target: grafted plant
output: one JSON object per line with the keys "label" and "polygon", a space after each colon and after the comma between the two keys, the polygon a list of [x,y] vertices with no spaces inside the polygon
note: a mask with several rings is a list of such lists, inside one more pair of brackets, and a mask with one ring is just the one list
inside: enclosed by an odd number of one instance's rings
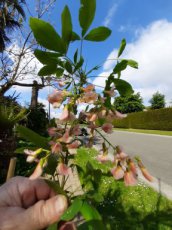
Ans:
{"label": "grafted plant", "polygon": [[[71,13],[66,5],[61,16],[61,34],[60,36],[50,24],[42,20],[34,18],[30,18],[30,25],[36,40],[46,51],[36,49],[34,53],[38,60],[44,65],[39,71],[38,76],[45,77],[51,75],[56,76],[57,88],[53,93],[48,96],[48,101],[52,104],[54,108],[62,108],[61,116],[56,121],[57,126],[48,128],[49,135],[49,139],[44,138],[30,130],[20,126],[19,125],[18,130],[22,136],[35,143],[36,146],[34,150],[25,149],[24,152],[28,155],[27,162],[37,161],[37,166],[31,177],[33,179],[42,175],[51,180],[46,180],[57,192],[65,195],[68,199],[70,207],[66,214],[62,216],[61,220],[69,222],[62,225],[61,229],[67,224],[72,226],[72,230],[77,226],[78,229],[105,229],[102,222],[102,218],[93,206],[94,201],[101,202],[104,198],[97,193],[99,179],[106,175],[106,178],[114,176],[114,180],[124,180],[126,186],[137,184],[137,164],[146,178],[151,181],[152,179],[148,172],[139,158],[133,159],[124,152],[121,147],[116,144],[109,142],[106,136],[113,132],[113,124],[114,119],[121,119],[126,116],[115,110],[111,99],[114,97],[115,91],[122,95],[128,95],[133,92],[132,87],[129,83],[121,79],[121,72],[129,66],[133,68],[138,68],[137,62],[130,59],[122,59],[121,57],[126,45],[125,39],[122,40],[116,59],[116,63],[111,73],[107,77],[103,91],[98,93],[94,85],[90,84],[88,80],[92,72],[98,70],[100,66],[95,66],[91,69],[87,69],[82,53],[84,41],[99,42],[106,40],[110,36],[111,32],[109,28],[102,26],[96,28],[90,29],[96,10],[96,0],[81,0],[81,5],[79,11],[79,22],[81,29],[81,34],[76,33],[73,29]],[[72,191],[68,184],[70,176],[77,169],[82,192]],[[79,47],[72,56],[69,53],[69,48],[73,42],[79,42]],[[81,120],[88,133],[88,137],[84,139],[81,135]],[[101,137],[100,143],[96,147],[95,143],[97,136]],[[83,103],[85,106],[85,110],[81,111],[77,108]],[[77,217],[79,212],[82,218]]]}

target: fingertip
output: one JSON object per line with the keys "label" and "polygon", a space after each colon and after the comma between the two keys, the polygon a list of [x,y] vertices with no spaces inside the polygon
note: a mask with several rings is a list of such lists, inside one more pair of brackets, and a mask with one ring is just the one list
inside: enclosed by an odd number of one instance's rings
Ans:
{"label": "fingertip", "polygon": [[55,205],[55,209],[59,214],[63,214],[65,210],[66,210],[68,206],[67,199],[64,195],[58,195],[56,196]]}

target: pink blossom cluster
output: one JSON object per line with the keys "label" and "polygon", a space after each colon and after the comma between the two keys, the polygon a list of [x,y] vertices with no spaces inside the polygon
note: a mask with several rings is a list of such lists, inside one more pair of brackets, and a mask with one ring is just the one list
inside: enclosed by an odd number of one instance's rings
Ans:
{"label": "pink blossom cluster", "polygon": [[137,165],[136,164],[126,153],[122,151],[121,147],[117,146],[115,149],[115,151],[114,155],[112,159],[110,159],[107,150],[106,152],[106,148],[104,148],[105,150],[103,153],[103,154],[98,155],[97,159],[101,162],[104,163],[108,161],[111,161],[113,164],[113,168],[112,166],[111,172],[113,176],[116,180],[124,179],[125,185],[128,186],[132,186],[137,184],[137,176],[138,178],[137,171],[137,166],[138,166],[140,169],[143,175],[147,180],[151,182],[153,181],[153,177],[152,177],[144,166],[140,159],[136,158]]}
{"label": "pink blossom cluster", "polygon": [[[50,151],[45,151],[41,149],[37,149],[36,151],[26,150],[24,152],[28,155],[27,160],[29,162],[34,161],[38,162],[37,166],[31,178],[39,177],[42,174],[43,170],[47,163],[46,158],[51,154],[56,155],[58,160],[57,174],[66,176],[71,173],[71,167],[69,166],[67,157],[71,154],[75,154],[77,149],[84,144],[83,139],[80,137],[81,133],[80,121],[84,122],[87,126],[87,130],[89,135],[88,141],[84,146],[89,147],[93,146],[96,133],[100,133],[103,138],[102,131],[110,135],[113,131],[113,121],[116,119],[121,119],[127,116],[112,108],[110,109],[105,106],[105,98],[95,92],[95,88],[91,83],[85,87],[80,87],[80,95],[74,95],[66,90],[62,89],[58,89],[48,96],[48,101],[55,107],[60,107],[63,103],[64,107],[62,113],[57,122],[58,123],[56,127],[52,127],[48,129],[49,136],[51,137],[51,141],[49,143],[50,147]],[[105,137],[102,146],[102,153],[97,156],[97,160],[103,163],[110,161],[112,162],[113,166],[110,170],[113,176],[116,180],[123,179],[126,185],[135,185],[137,182],[137,170],[135,162],[117,146],[118,147],[113,146],[114,152],[113,160],[109,158],[108,149],[105,143],[107,141]],[[74,112],[73,107],[81,103],[93,104],[93,107],[87,111],[80,111],[78,119]],[[137,165],[146,179],[150,181],[153,179],[144,166],[141,161],[137,159]],[[107,95],[111,97],[115,95],[114,86],[108,91],[104,91],[106,96]],[[40,160],[39,156],[41,152],[46,152],[44,160]],[[66,84],[63,82],[58,85],[63,88]],[[68,104],[64,104],[67,98]]]}

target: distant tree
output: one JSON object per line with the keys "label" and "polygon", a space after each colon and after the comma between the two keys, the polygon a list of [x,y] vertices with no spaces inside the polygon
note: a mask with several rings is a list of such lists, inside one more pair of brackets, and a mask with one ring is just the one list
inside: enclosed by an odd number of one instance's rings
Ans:
{"label": "distant tree", "polygon": [[116,97],[115,100],[114,105],[117,110],[122,113],[129,113],[143,111],[144,108],[142,96],[141,98],[140,93],[136,93],[126,97],[122,96]]}
{"label": "distant tree", "polygon": [[165,106],[165,95],[162,94],[157,91],[154,95],[153,93],[153,95],[149,102],[150,102],[151,106],[150,105],[150,109],[157,109],[164,108]]}
{"label": "distant tree", "polygon": [[1,0],[0,3],[0,52],[3,52],[5,48],[5,44],[6,42],[10,42],[10,39],[8,34],[11,34],[11,30],[12,31],[17,27],[19,28],[21,25],[22,20],[25,19],[25,13],[23,8],[23,4],[25,4],[25,0],[17,1],[19,0],[10,1],[12,0]]}
{"label": "distant tree", "polygon": [[47,129],[49,121],[48,119],[48,115],[45,110],[45,106],[41,103],[37,103],[37,106],[32,108],[28,108],[27,110],[28,114],[27,117],[26,126],[34,131],[35,131],[41,135],[46,135],[47,133]]}

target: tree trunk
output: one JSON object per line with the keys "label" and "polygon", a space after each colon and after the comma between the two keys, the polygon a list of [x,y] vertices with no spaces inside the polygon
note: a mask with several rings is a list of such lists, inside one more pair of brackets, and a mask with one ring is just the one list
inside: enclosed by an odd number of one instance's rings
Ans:
{"label": "tree trunk", "polygon": [[40,87],[37,81],[34,80],[33,82],[32,91],[31,101],[30,108],[33,109],[37,107],[38,101],[38,94]]}

